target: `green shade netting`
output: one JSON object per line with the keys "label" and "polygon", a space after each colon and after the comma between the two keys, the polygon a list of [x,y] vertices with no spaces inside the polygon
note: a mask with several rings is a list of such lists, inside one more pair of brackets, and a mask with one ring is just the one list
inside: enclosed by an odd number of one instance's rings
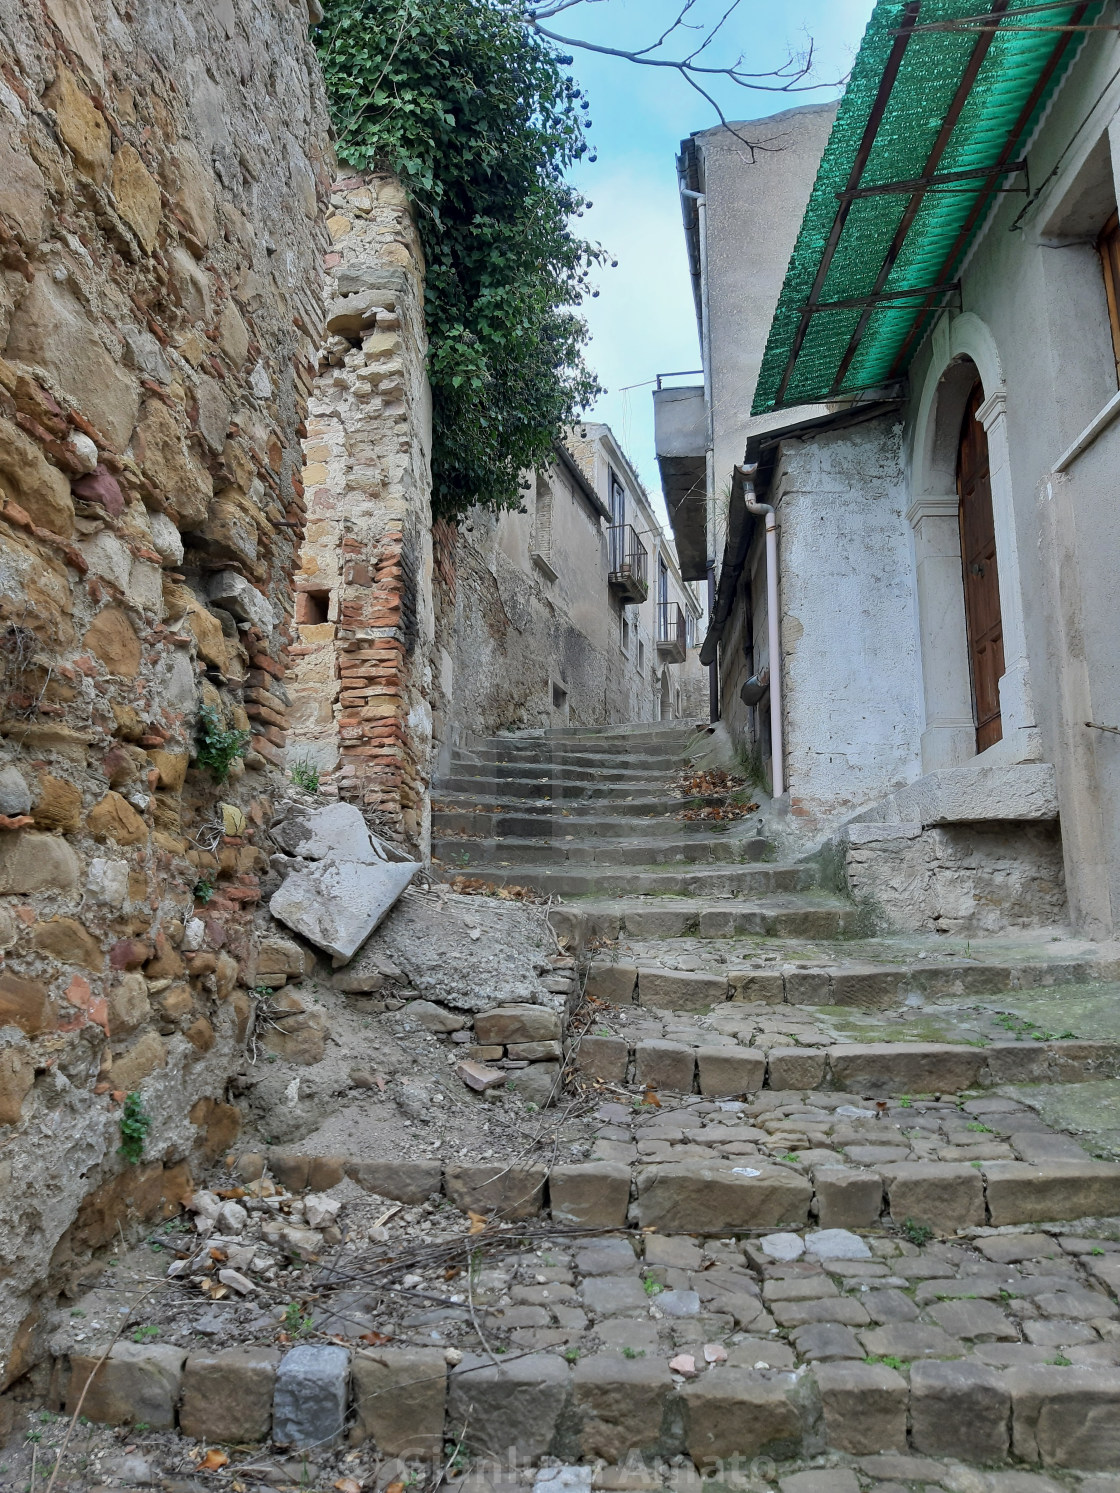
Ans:
{"label": "green shade netting", "polygon": [[[837,373],[862,314],[860,309],[818,311],[811,317],[786,390],[780,390],[797,334],[840,206],[836,193],[847,187],[906,6],[903,0],[878,0],[837,115],[793,252],[770,332],[753,404],[753,414],[875,388],[904,372],[930,314],[920,303],[877,305],[871,312],[850,365],[837,386]],[[1011,0],[1004,21],[995,33],[935,172],[939,174],[990,166],[1019,157],[1058,81],[1077,53],[1084,34],[1052,28],[1093,22],[1102,5],[1070,4],[1038,12],[1036,0]],[[924,176],[931,152],[981,34],[970,30],[917,32],[910,37],[859,184],[862,188]],[[993,186],[1011,182],[973,180],[926,193],[880,293],[942,284],[954,278],[991,204]],[[850,300],[872,294],[887,252],[911,201],[909,193],[893,193],[854,200],[817,301]],[[917,26],[983,14],[991,8],[981,0],[923,0]],[[1031,98],[1056,56],[1057,63],[1032,106]]]}

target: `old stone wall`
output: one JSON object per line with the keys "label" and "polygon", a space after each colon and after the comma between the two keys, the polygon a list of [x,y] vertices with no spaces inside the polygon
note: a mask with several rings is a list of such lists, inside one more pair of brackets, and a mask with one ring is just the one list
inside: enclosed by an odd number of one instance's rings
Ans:
{"label": "old stone wall", "polygon": [[1068,921],[1061,838],[1057,822],[1029,823],[1011,821],[927,826],[917,824],[851,824],[845,828],[845,867],[848,889],[855,900],[869,905],[893,930],[971,936],[999,933],[1009,929],[1059,927]]}
{"label": "old stone wall", "polygon": [[431,405],[425,370],[426,341],[423,316],[423,259],[404,192],[393,177],[348,177],[335,183],[329,227],[333,243],[325,259],[330,306],[305,445],[308,527],[295,584],[297,632],[289,681],[293,731],[288,762],[318,771],[322,790],[358,804],[378,833],[423,855],[431,833],[428,788],[431,749],[430,660],[433,633],[430,450]]}
{"label": "old stone wall", "polygon": [[[326,118],[302,0],[0,0],[0,951],[0,1388],[40,1355],[43,1289],[75,1287],[89,1249],[110,1240],[125,1222],[177,1204],[193,1163],[229,1143],[237,1126],[224,1092],[250,1017],[248,926],[267,859],[259,844],[285,742],[285,648],[290,578],[304,518],[299,441],[320,333]],[[151,1121],[138,1167],[118,1154],[123,1099],[134,1092]],[[252,737],[223,784],[195,755],[205,733],[213,749],[230,730]]]}

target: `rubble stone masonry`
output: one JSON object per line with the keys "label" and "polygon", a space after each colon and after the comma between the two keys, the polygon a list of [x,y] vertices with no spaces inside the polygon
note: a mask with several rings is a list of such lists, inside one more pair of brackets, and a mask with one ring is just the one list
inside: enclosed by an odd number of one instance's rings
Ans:
{"label": "rubble stone masonry", "polygon": [[[89,1249],[110,1241],[125,1222],[177,1205],[193,1164],[232,1141],[237,1115],[223,1094],[250,1016],[248,925],[266,855],[254,839],[266,821],[286,738],[286,619],[304,509],[299,440],[320,341],[326,118],[303,0],[0,0],[0,1388],[24,1372],[42,1353],[44,1288],[76,1290]],[[192,761],[203,704],[222,728],[251,731],[250,751],[222,785]],[[118,1155],[122,1099],[136,1091],[152,1121],[140,1166]]]}
{"label": "rubble stone masonry", "polygon": [[406,196],[399,182],[389,176],[350,177],[335,182],[329,226],[333,243],[325,258],[330,306],[305,446],[308,526],[296,583],[297,642],[292,646],[290,763],[314,765],[324,789],[358,805],[379,834],[426,857],[430,840],[429,773],[431,750],[432,551],[430,493],[431,400],[425,369],[426,342],[423,315],[423,259]]}

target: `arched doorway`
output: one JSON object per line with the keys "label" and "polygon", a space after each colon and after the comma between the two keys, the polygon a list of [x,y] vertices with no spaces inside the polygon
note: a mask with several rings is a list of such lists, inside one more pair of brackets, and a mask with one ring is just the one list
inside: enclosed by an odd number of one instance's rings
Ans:
{"label": "arched doorway", "polygon": [[968,652],[978,753],[1003,739],[999,683],[1005,671],[1003,624],[1001,609],[987,433],[977,414],[986,397],[978,378],[968,397],[958,442],[957,471],[958,510]]}

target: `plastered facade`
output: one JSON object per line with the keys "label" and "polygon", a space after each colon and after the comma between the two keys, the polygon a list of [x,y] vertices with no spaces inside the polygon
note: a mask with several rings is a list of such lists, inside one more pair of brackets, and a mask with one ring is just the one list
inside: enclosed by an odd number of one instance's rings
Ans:
{"label": "plastered facade", "polygon": [[[250,920],[267,860],[260,843],[286,739],[283,692],[292,567],[304,517],[299,441],[320,333],[326,122],[305,7],[286,0],[189,0],[174,6],[159,0],[11,0],[0,7],[0,863],[0,1388],[34,1365],[43,1350],[43,1292],[77,1289],[88,1253],[134,1221],[176,1206],[194,1167],[234,1139],[238,1115],[224,1095],[249,1019]],[[194,760],[204,705],[215,727],[252,737],[223,784]],[[118,1153],[123,1099],[137,1093],[151,1121],[140,1166],[126,1165]]]}

